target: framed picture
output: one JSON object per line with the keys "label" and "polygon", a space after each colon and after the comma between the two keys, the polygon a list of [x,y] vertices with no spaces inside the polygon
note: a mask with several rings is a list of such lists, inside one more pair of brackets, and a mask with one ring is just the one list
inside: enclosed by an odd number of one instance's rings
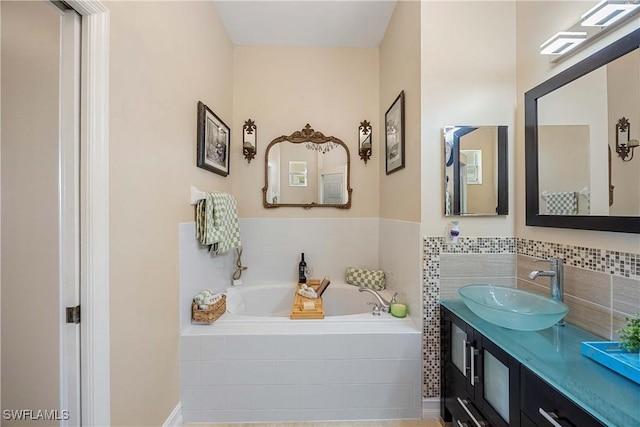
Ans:
{"label": "framed picture", "polygon": [[215,173],[226,177],[229,173],[230,159],[230,128],[211,110],[202,102],[198,102],[197,157],[197,166]]}
{"label": "framed picture", "polygon": [[401,92],[392,104],[385,114],[385,152],[386,174],[388,175],[405,167],[404,114],[404,91]]}

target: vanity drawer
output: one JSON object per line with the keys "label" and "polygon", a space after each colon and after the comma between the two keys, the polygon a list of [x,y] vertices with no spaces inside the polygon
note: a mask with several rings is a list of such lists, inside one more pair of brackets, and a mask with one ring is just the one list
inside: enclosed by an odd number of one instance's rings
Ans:
{"label": "vanity drawer", "polygon": [[464,383],[454,380],[447,384],[447,393],[445,398],[445,405],[452,416],[454,421],[452,427],[469,426],[477,426],[476,422],[480,423],[484,426],[488,427],[491,425],[486,422],[483,416],[475,406],[471,397],[466,388]]}
{"label": "vanity drawer", "polygon": [[523,425],[527,426],[531,425],[541,427],[594,427],[605,426],[548,384],[522,365],[521,370],[521,391],[520,398],[521,410],[527,417],[526,421],[523,421]]}

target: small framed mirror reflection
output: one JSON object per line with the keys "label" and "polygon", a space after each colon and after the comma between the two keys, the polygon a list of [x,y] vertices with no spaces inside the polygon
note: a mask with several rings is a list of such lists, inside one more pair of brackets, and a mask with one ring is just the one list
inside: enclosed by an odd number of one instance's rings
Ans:
{"label": "small framed mirror reflection", "polygon": [[477,216],[508,215],[508,167],[507,162],[508,126],[474,126],[451,125],[443,127],[444,165],[444,216]]}

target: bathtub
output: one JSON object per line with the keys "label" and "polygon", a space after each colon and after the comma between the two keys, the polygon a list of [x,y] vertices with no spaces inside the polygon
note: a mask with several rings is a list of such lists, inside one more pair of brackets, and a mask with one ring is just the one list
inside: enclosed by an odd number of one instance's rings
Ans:
{"label": "bathtub", "polygon": [[[289,317],[296,285],[280,284],[251,286],[244,288],[228,288],[228,296],[227,311],[232,314],[247,316],[268,317]],[[331,284],[322,295],[325,316],[329,317],[338,316],[351,316],[367,313],[371,315],[372,307],[366,302],[377,302],[375,296],[368,292],[359,292],[356,286],[345,284]],[[385,299],[390,300],[389,291],[382,291],[381,294]]]}
{"label": "bathtub", "polygon": [[421,418],[422,350],[422,334],[409,317],[398,319],[386,313],[373,317],[368,301],[377,301],[372,294],[358,292],[357,287],[344,284],[331,284],[323,296],[325,319],[290,320],[289,313],[295,290],[295,285],[268,284],[228,289],[228,311],[211,325],[192,325],[182,331],[180,357],[181,399],[184,422],[273,422],[412,419]]}

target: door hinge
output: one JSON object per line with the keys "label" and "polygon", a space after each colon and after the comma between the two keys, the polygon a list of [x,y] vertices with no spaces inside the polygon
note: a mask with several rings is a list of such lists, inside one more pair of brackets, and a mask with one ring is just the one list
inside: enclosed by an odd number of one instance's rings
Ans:
{"label": "door hinge", "polygon": [[79,324],[80,322],[80,305],[78,305],[74,307],[67,307],[66,310],[66,323]]}

